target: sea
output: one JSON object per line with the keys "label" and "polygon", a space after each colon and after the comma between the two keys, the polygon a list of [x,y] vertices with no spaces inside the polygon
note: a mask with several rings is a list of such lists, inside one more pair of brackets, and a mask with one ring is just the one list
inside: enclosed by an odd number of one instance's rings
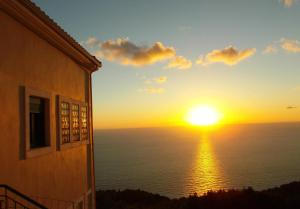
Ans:
{"label": "sea", "polygon": [[111,190],[138,189],[174,198],[191,195],[196,193],[200,195],[210,190],[229,189],[242,189],[250,186],[257,190],[261,190],[300,180],[300,123],[275,123],[271,124],[252,124],[226,125],[208,128],[188,127],[144,128],[128,129],[94,130],[96,187],[102,190]]}

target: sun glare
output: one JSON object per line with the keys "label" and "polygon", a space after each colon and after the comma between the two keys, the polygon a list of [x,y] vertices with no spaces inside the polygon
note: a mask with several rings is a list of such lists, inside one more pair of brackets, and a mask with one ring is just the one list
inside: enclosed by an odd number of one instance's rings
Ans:
{"label": "sun glare", "polygon": [[186,119],[190,124],[200,126],[207,126],[217,124],[220,118],[220,116],[216,109],[210,106],[206,106],[202,105],[204,106],[199,106],[191,109],[188,113]]}

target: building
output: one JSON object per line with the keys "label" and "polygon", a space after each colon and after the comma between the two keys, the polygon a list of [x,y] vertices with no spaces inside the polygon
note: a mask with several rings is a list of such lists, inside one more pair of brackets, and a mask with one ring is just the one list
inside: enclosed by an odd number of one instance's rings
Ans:
{"label": "building", "polygon": [[[48,208],[95,208],[95,191],[93,149],[92,106],[91,75],[101,66],[101,62],[91,55],[32,2],[28,0],[0,0],[0,108],[2,112],[0,118],[0,184],[5,184]],[[0,197],[0,208],[4,207],[6,200]]]}

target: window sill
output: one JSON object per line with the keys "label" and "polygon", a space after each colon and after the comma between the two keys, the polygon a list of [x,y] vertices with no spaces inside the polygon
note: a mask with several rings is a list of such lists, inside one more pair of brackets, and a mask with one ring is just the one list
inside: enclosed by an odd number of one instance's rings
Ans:
{"label": "window sill", "polygon": [[44,147],[31,149],[27,151],[26,152],[26,158],[32,158],[48,154],[52,152],[53,150],[54,149],[50,146],[46,146],[48,147]]}
{"label": "window sill", "polygon": [[62,144],[60,145],[59,150],[61,151],[72,148],[78,147],[82,145],[87,145],[88,143],[89,145],[88,140],[83,140],[85,141],[75,141],[68,143]]}

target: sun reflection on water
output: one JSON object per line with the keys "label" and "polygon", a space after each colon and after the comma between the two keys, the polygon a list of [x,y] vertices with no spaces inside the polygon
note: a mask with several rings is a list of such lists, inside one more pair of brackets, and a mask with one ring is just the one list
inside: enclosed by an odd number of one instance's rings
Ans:
{"label": "sun reflection on water", "polygon": [[217,190],[223,188],[226,186],[224,182],[224,176],[221,169],[213,149],[212,143],[210,139],[207,135],[203,134],[198,143],[197,147],[197,151],[194,162],[191,169],[190,176],[187,183],[186,189],[188,194],[192,194],[196,192],[198,194],[202,194],[209,190]]}

